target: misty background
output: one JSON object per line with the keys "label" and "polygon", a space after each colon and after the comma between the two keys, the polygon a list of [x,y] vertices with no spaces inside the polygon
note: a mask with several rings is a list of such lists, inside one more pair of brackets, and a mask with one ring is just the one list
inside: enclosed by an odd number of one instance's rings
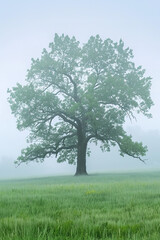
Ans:
{"label": "misty background", "polygon": [[22,164],[17,168],[14,163],[21,151],[21,149],[26,147],[26,137],[28,132],[19,132],[16,128],[16,119],[11,114],[9,103],[7,101],[7,89],[15,86],[17,82],[22,84],[25,83],[25,76],[31,64],[31,58],[35,58],[40,57],[43,49],[48,47],[49,43],[53,41],[54,33],[67,34],[74,37],[82,43],[86,42],[90,36],[98,34],[103,38],[110,38],[114,41],[123,40],[126,47],[133,49],[134,58],[133,60],[137,66],[141,64],[146,71],[146,76],[152,76],[152,83],[151,96],[155,104],[151,111],[153,118],[149,120],[141,115],[137,116],[137,121],[126,121],[125,128],[133,137],[134,140],[141,141],[148,146],[147,160],[145,164],[136,159],[127,156],[123,158],[118,154],[118,148],[114,148],[111,152],[102,153],[98,146],[91,145],[91,156],[87,158],[87,164],[88,172],[127,171],[160,169],[160,159],[159,155],[160,139],[160,65],[159,57],[160,49],[160,16],[159,12],[160,6],[160,1],[156,0],[143,0],[139,1],[115,0],[83,0],[79,1],[71,0],[32,0],[25,1],[15,0],[13,1],[7,0],[5,1],[0,1],[0,101],[0,178],[10,178],[29,177],[44,176],[60,174],[74,174],[75,170],[75,166],[68,165],[67,163],[56,163],[54,156],[43,163],[36,163]]}

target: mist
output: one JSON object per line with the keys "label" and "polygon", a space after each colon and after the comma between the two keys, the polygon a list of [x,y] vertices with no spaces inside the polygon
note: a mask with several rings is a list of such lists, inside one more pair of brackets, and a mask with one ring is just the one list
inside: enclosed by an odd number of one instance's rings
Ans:
{"label": "mist", "polygon": [[137,66],[141,64],[146,71],[146,75],[152,77],[152,83],[151,96],[155,104],[151,111],[153,117],[149,119],[140,115],[134,121],[126,120],[125,130],[132,135],[134,140],[141,141],[148,146],[148,151],[145,164],[138,160],[127,156],[123,157],[119,155],[118,148],[112,148],[110,152],[102,153],[98,146],[91,145],[91,156],[87,158],[87,163],[88,173],[115,171],[144,171],[160,169],[159,149],[160,135],[160,127],[159,123],[160,115],[160,96],[159,92],[160,86],[160,69],[159,65],[160,39],[160,34],[159,30],[160,20],[159,11],[160,5],[159,1],[138,1],[128,2],[127,0],[117,1],[84,1],[65,0],[55,1],[46,0],[45,2],[36,0],[24,2],[18,0],[13,2],[8,0],[1,3],[0,14],[0,32],[1,36],[0,41],[1,50],[0,59],[0,77],[1,81],[0,96],[0,144],[1,148],[0,155],[0,178],[18,178],[35,177],[68,174],[74,174],[76,168],[66,163],[57,163],[54,156],[48,159],[43,163],[36,163],[22,164],[18,167],[13,163],[20,154],[21,150],[27,146],[26,139],[28,131],[21,132],[16,129],[16,120],[11,113],[10,107],[7,98],[8,98],[7,89],[13,87],[18,83],[24,84],[27,71],[31,64],[31,58],[36,58],[40,56],[43,48],[47,48],[49,43],[52,42],[55,33],[62,34],[62,33],[74,36],[82,42],[86,42],[90,36],[98,34],[103,38],[110,38],[114,41],[118,41],[122,39],[127,47],[133,49],[134,61]]}

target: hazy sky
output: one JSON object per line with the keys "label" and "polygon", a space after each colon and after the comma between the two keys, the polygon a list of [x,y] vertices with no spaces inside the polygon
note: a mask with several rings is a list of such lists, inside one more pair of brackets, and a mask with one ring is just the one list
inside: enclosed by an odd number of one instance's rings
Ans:
{"label": "hazy sky", "polygon": [[[22,148],[26,146],[25,137],[27,133],[19,132],[16,129],[16,122],[10,111],[9,105],[7,102],[7,88],[13,87],[17,82],[24,83],[26,71],[30,66],[31,58],[36,58],[40,56],[42,49],[48,47],[49,42],[52,42],[55,33],[61,34],[64,33],[76,37],[79,41],[83,42],[87,41],[90,36],[98,34],[103,38],[110,38],[115,41],[117,41],[122,38],[126,46],[132,48],[135,57],[134,62],[138,65],[142,65],[146,70],[146,76],[152,76],[152,88],[151,95],[155,105],[152,109],[153,118],[149,120],[141,116],[137,118],[137,122],[127,123],[132,128],[138,125],[142,132],[154,131],[152,137],[156,138],[155,132],[159,135],[160,127],[160,66],[159,56],[160,52],[160,0],[154,0],[78,0],[29,0],[25,1],[19,0],[0,0],[0,78],[1,82],[0,95],[0,144],[1,148],[0,155],[0,177],[7,176],[7,172],[11,176],[28,176],[25,174],[35,175],[43,173],[47,175],[57,172],[72,172],[73,168],[66,165],[55,164],[55,161],[49,160],[44,165],[33,164],[15,169],[13,163]],[[107,159],[105,163],[106,170],[113,169],[114,163],[114,153],[111,155],[102,155],[98,152],[99,156],[105,159],[112,158],[112,162]],[[89,166],[94,172],[98,168],[97,163],[93,164],[89,158]],[[120,165],[120,169],[125,169],[127,164],[128,169],[133,167],[126,161]],[[92,158],[96,159],[96,151]],[[138,162],[136,166],[140,166]]]}

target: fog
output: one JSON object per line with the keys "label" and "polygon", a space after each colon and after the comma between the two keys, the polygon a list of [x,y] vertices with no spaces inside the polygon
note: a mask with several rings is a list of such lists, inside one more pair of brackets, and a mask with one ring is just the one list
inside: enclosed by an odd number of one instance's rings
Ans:
{"label": "fog", "polygon": [[120,37],[124,41],[126,46],[133,49],[134,57],[134,62],[138,65],[142,65],[146,70],[146,76],[152,76],[152,84],[151,95],[155,105],[151,110],[153,117],[152,119],[148,119],[142,116],[137,116],[137,121],[127,121],[125,125],[127,132],[133,135],[134,140],[141,141],[148,146],[147,160],[145,164],[136,159],[129,157],[121,157],[116,147],[109,153],[102,153],[97,146],[91,145],[92,154],[87,159],[88,172],[127,171],[147,170],[160,169],[159,147],[160,137],[160,127],[159,123],[160,115],[160,68],[159,64],[160,42],[160,17],[159,12],[160,6],[160,2],[155,0],[130,1],[124,0],[119,1],[117,0],[110,1],[106,0],[85,0],[77,1],[71,0],[47,1],[35,0],[22,1],[18,0],[12,1],[7,0],[0,2],[0,51],[0,78],[1,82],[0,95],[0,144],[1,148],[0,155],[0,178],[10,178],[29,177],[44,176],[62,174],[74,174],[75,170],[75,166],[68,165],[67,163],[57,165],[55,157],[48,159],[43,163],[36,163],[22,164],[17,168],[14,163],[21,151],[26,145],[26,137],[29,132],[19,132],[16,128],[16,120],[11,114],[10,108],[7,99],[7,89],[14,87],[17,82],[24,83],[27,70],[30,66],[31,62],[31,58],[36,58],[40,56],[43,48],[47,48],[49,43],[52,42],[55,33],[62,34],[62,33],[74,36],[82,43],[87,41],[90,36],[98,34],[103,38],[110,38],[114,41],[119,41]]}

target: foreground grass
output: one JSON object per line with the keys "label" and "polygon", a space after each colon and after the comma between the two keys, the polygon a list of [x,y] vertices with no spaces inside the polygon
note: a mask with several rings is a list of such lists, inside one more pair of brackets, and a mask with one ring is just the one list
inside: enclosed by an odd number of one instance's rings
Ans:
{"label": "foreground grass", "polygon": [[156,173],[147,173],[113,174],[93,175],[85,177],[55,177],[38,179],[9,181],[0,181],[0,240],[68,240],[72,239],[77,240],[82,240],[111,239],[117,240],[121,239],[126,240],[160,240],[160,172]]}

